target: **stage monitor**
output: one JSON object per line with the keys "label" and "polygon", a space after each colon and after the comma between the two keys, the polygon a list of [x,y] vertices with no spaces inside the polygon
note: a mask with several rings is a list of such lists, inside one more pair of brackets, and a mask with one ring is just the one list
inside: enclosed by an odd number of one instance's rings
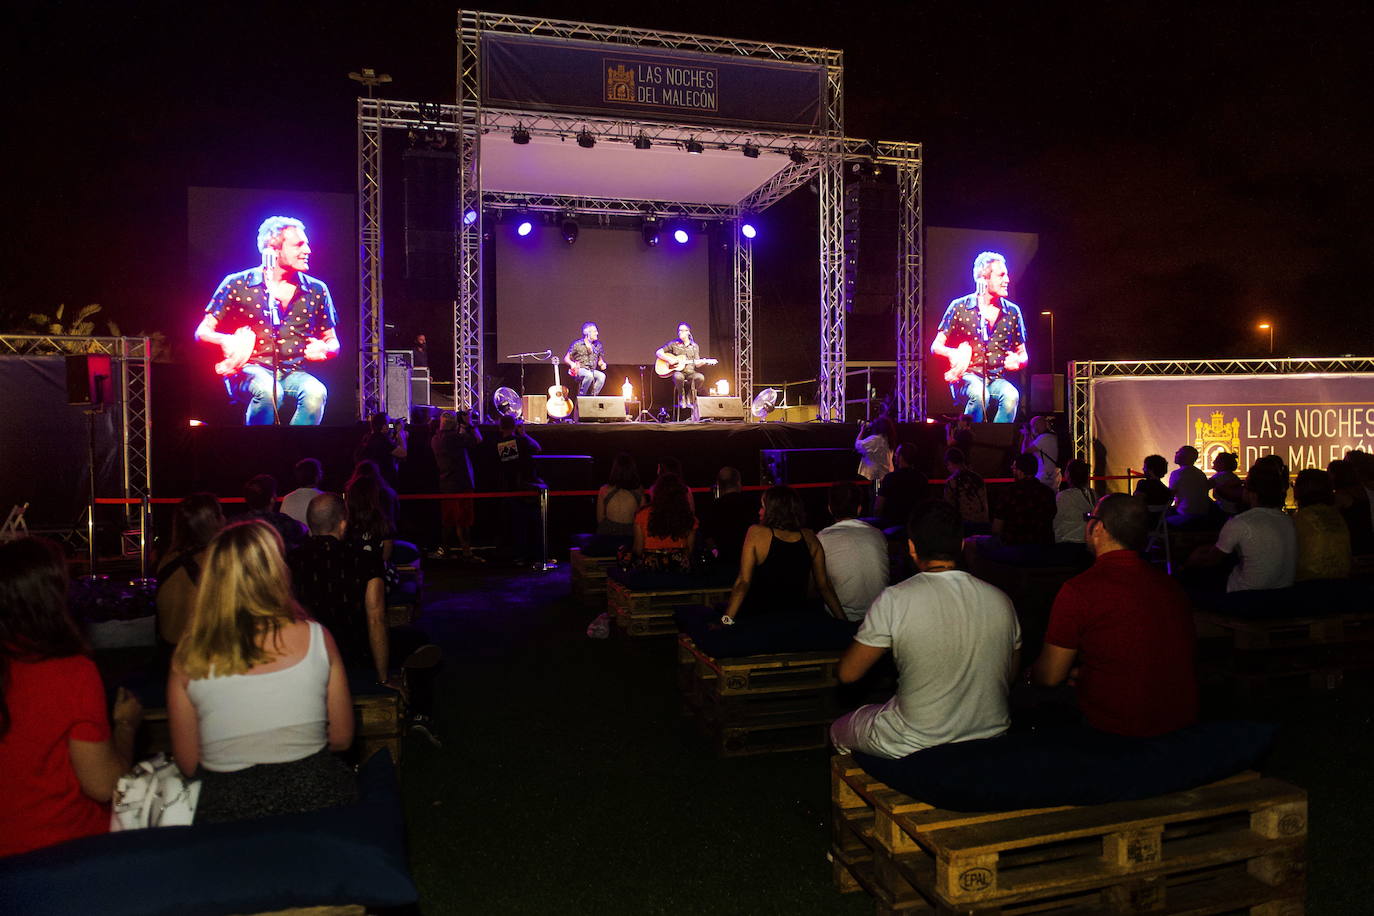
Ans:
{"label": "stage monitor", "polygon": [[[1017,295],[1038,249],[1037,234],[929,227],[924,258],[926,301],[923,333],[929,415],[964,414],[994,422],[1012,422],[1028,412],[1032,370],[1048,364],[1047,354],[1038,351],[1050,345],[1042,331],[1041,305]],[[976,303],[982,290],[988,291],[987,302],[1007,306],[983,313]],[[951,353],[931,352],[933,342]],[[981,257],[985,252],[1000,255],[1003,260]],[[991,325],[980,319],[996,315]]]}
{"label": "stage monitor", "polygon": [[744,409],[741,397],[699,396],[698,401],[700,419],[744,420]]}
{"label": "stage monitor", "polygon": [[493,224],[496,258],[496,312],[498,361],[507,362],[506,356],[549,349],[560,359],[588,321],[597,322],[608,365],[624,367],[653,364],[655,350],[676,336],[677,323],[689,322],[706,358],[717,355],[710,352],[708,234],[693,232],[686,244],[678,244],[665,233],[658,246],[648,247],[639,229],[602,229],[583,225],[574,244],[567,244],[558,225],[535,225],[526,237],[517,236],[513,218]]}
{"label": "stage monitor", "polygon": [[624,398],[619,396],[590,396],[577,398],[577,408],[579,420],[583,422],[623,422],[628,418]]}
{"label": "stage monitor", "polygon": [[[164,332],[171,341],[195,341],[172,349],[183,364],[185,389],[177,411],[219,425],[343,425],[357,422],[356,386],[359,339],[357,324],[357,253],[354,197],[350,194],[188,187],[188,259],[190,300],[164,316]],[[257,244],[264,224],[271,232],[265,252]],[[264,265],[274,282],[270,289],[261,283]],[[289,222],[268,224],[271,217],[286,217]]]}

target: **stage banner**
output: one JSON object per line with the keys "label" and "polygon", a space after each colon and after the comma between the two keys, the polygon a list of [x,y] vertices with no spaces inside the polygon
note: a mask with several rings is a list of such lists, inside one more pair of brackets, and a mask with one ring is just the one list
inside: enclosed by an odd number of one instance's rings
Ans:
{"label": "stage banner", "polygon": [[1171,461],[1176,449],[1186,444],[1196,446],[1201,456],[1197,466],[1210,472],[1211,458],[1221,450],[1238,454],[1241,474],[1261,455],[1279,455],[1293,474],[1307,468],[1325,468],[1332,459],[1342,458],[1348,449],[1374,450],[1374,374],[1290,375],[1096,379],[1091,383],[1092,437],[1096,451],[1094,473],[1122,476],[1128,467],[1138,471],[1145,456],[1158,453]]}
{"label": "stage banner", "polygon": [[707,53],[661,50],[639,51],[623,45],[490,34],[483,34],[480,41],[483,76],[482,104],[497,108],[521,108],[807,131],[820,124],[824,86],[824,67],[816,65],[760,61]]}

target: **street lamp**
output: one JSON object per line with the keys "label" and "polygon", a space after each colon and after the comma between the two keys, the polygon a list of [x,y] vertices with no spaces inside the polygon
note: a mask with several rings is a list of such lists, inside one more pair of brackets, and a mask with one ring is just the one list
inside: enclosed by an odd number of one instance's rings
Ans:
{"label": "street lamp", "polygon": [[1057,372],[1057,365],[1055,359],[1055,345],[1054,314],[1052,310],[1042,310],[1041,316],[1049,318],[1049,334],[1050,374],[1052,378]]}
{"label": "street lamp", "polygon": [[1274,325],[1270,322],[1265,322],[1257,325],[1257,329],[1263,331],[1268,331],[1268,336],[1269,354],[1272,356],[1274,352]]}

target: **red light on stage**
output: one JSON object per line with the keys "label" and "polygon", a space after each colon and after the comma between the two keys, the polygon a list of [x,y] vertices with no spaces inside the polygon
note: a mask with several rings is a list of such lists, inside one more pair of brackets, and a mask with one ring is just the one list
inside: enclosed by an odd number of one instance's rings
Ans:
{"label": "red light on stage", "polygon": [[204,426],[204,421],[197,419],[192,418],[188,420],[188,427],[194,428]]}

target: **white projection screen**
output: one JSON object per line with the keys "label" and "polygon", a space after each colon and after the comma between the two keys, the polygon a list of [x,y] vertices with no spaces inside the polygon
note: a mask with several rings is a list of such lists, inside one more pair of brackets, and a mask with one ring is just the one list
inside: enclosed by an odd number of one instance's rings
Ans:
{"label": "white projection screen", "polygon": [[504,363],[511,354],[552,349],[559,357],[579,334],[584,320],[598,323],[609,365],[652,364],[655,349],[675,336],[676,323],[687,320],[705,350],[709,336],[708,234],[695,233],[686,244],[678,244],[665,232],[658,247],[646,247],[639,230],[582,228],[575,244],[567,245],[558,227],[536,225],[528,237],[517,237],[512,220],[498,226],[495,241],[497,360]]}

